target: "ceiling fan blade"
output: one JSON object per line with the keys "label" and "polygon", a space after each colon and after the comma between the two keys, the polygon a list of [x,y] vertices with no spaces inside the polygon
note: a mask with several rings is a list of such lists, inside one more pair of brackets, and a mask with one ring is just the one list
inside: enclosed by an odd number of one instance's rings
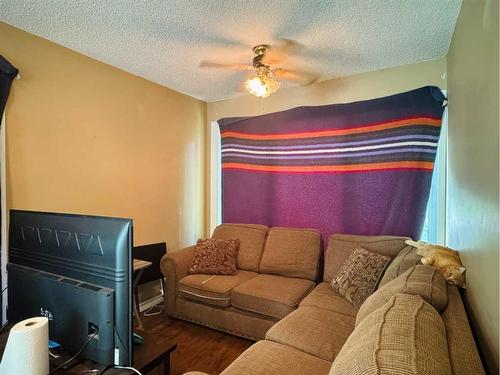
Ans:
{"label": "ceiling fan blade", "polygon": [[282,39],[281,43],[275,46],[271,46],[269,50],[263,57],[262,62],[266,65],[278,65],[283,63],[287,60],[288,56],[295,53],[304,47],[297,42],[289,39]]}
{"label": "ceiling fan blade", "polygon": [[236,63],[220,63],[208,61],[203,61],[198,65],[202,68],[215,68],[232,70],[236,70],[247,71],[254,70],[254,68],[252,65],[248,65]]}
{"label": "ceiling fan blade", "polygon": [[309,72],[294,70],[278,68],[273,71],[273,75],[281,79],[293,81],[298,82],[302,85],[309,85],[315,82],[319,79],[319,75]]}

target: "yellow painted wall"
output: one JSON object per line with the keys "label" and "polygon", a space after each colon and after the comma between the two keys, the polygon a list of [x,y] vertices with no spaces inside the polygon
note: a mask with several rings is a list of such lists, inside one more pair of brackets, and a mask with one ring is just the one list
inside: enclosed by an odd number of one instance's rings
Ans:
{"label": "yellow painted wall", "polygon": [[[350,76],[321,82],[309,86],[283,89],[265,99],[258,98],[248,95],[211,103],[207,107],[207,113],[208,127],[210,122],[226,117],[252,116],[284,110],[300,106],[308,106],[350,102],[375,98],[395,94],[428,85],[434,85],[446,90],[446,58],[425,62]],[[207,226],[210,221],[210,197],[212,193],[208,182],[207,214]],[[207,162],[207,177],[210,182],[210,160]],[[211,147],[209,142],[207,148]]]}
{"label": "yellow painted wall", "polygon": [[447,205],[447,245],[459,250],[463,262],[467,268],[467,287],[465,298],[481,348],[491,373],[498,374],[499,352],[499,88],[499,41],[498,36],[499,8],[497,0],[464,0],[448,55],[449,121]]}
{"label": "yellow painted wall", "polygon": [[145,80],[0,22],[0,53],[19,69],[23,79],[14,82],[6,110],[7,138],[7,183],[9,208],[128,217],[134,219],[134,244],[142,244],[165,241],[171,249],[191,243],[204,234],[206,103]]}

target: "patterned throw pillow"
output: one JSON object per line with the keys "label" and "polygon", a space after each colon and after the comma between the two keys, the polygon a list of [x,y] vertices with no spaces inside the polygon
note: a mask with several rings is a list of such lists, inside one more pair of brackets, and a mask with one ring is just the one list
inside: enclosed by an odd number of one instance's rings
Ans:
{"label": "patterned throw pillow", "polygon": [[191,274],[203,274],[226,275],[233,275],[237,273],[237,258],[240,242],[238,239],[223,240],[224,239],[208,239],[204,240],[200,239],[197,242],[195,251],[189,272]]}
{"label": "patterned throw pillow", "polygon": [[371,252],[363,248],[356,248],[350,256],[346,260],[340,269],[337,275],[331,282],[332,288],[354,305],[359,308],[361,305],[375,289],[382,274],[385,268],[392,258]]}

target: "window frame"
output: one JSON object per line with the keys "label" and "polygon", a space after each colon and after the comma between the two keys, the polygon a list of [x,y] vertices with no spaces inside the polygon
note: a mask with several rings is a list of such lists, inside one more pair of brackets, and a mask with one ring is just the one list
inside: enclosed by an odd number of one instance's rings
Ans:
{"label": "window frame", "polygon": [[[446,106],[443,113],[440,137],[436,157],[427,207],[424,228],[428,227],[428,232],[423,231],[420,238],[424,241],[442,245],[446,245],[446,195],[447,173],[448,143],[448,109]],[[445,97],[447,97],[447,90],[442,90]]]}

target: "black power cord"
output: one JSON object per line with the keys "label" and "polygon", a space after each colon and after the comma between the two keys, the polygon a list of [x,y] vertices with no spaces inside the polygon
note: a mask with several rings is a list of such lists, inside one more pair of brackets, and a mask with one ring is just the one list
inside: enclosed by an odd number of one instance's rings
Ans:
{"label": "black power cord", "polygon": [[72,357],[57,367],[51,371],[50,370],[49,375],[50,375],[54,373],[72,361],[80,355],[87,346],[98,333],[98,330],[96,330],[93,335],[91,335],[80,350]]}

